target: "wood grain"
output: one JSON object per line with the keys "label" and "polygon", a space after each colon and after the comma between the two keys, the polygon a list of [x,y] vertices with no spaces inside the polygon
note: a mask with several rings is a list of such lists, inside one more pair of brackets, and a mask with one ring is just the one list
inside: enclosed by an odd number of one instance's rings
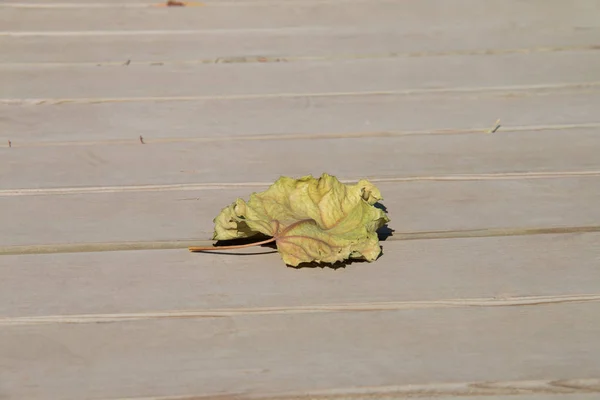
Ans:
{"label": "wood grain", "polygon": [[[242,146],[234,141],[215,142],[169,143],[154,145],[135,144],[106,146],[0,148],[4,166],[0,171],[0,189],[107,186],[129,185],[195,183],[272,182],[282,175],[299,176],[311,174],[319,176],[325,171],[342,179],[406,177],[484,173],[600,171],[600,137],[597,129],[585,129],[575,132],[512,132],[491,134],[406,136],[384,138],[260,141],[247,142]],[[332,154],[339,154],[332,163]]]}
{"label": "wood grain", "polygon": [[502,119],[499,132],[530,127],[545,127],[560,130],[562,125],[575,127],[585,124],[600,124],[597,105],[600,100],[600,85],[590,88],[513,90],[473,93],[452,93],[399,95],[381,95],[237,99],[178,102],[146,102],[83,104],[65,104],[53,106],[0,106],[0,146],[10,139],[15,147],[51,144],[64,145],[109,144],[113,141],[136,141],[141,134],[148,143],[167,140],[211,138],[217,140],[254,136],[275,137],[283,135],[301,137],[336,135],[364,135],[404,133],[459,132],[479,129],[480,133],[492,129],[497,119]]}
{"label": "wood grain", "polygon": [[[600,294],[597,289],[600,233],[578,234],[383,242],[384,255],[375,263],[354,263],[343,269],[295,269],[285,267],[278,254],[266,247],[237,253],[190,253],[185,249],[180,250],[5,256],[0,257],[0,274],[3,278],[3,289],[0,293],[0,315],[9,317],[28,316],[142,312],[280,306],[284,307],[329,304],[527,296]],[[238,253],[256,253],[244,257]]]}
{"label": "wood grain", "polygon": [[35,67],[1,67],[4,82],[2,97],[20,105],[18,99],[67,99],[90,98],[96,101],[109,101],[113,99],[156,99],[173,97],[250,95],[332,93],[418,89],[429,89],[507,87],[518,85],[536,85],[552,83],[580,83],[600,81],[600,52],[573,52],[567,53],[512,54],[489,57],[473,56],[449,56],[442,58],[414,58],[310,62],[306,63],[242,64],[218,64],[195,66],[132,66],[125,68],[68,67],[50,68],[41,72]]}
{"label": "wood grain", "polygon": [[233,7],[215,7],[210,1],[205,7],[173,8],[151,8],[131,9],[118,7],[94,9],[92,14],[88,9],[4,8],[0,17],[0,25],[4,31],[53,31],[104,30],[181,29],[271,29],[293,27],[330,29],[341,27],[369,28],[375,26],[392,26],[405,32],[422,32],[427,30],[420,21],[426,20],[430,26],[436,26],[435,33],[460,30],[464,34],[468,33],[467,24],[471,32],[500,27],[548,29],[549,26],[570,21],[583,25],[599,26],[594,14],[599,12],[598,3],[587,0],[579,0],[568,5],[555,1],[548,7],[547,2],[538,0],[526,3],[514,2],[509,4],[500,0],[489,1],[485,6],[475,0],[462,0],[450,5],[442,0],[428,0],[407,6],[402,1],[354,2],[265,2],[237,2]]}
{"label": "wood grain", "polygon": [[250,394],[258,395],[284,391],[293,392],[372,386],[423,384],[433,382],[457,383],[488,380],[491,375],[497,381],[588,378],[598,377],[600,325],[595,317],[600,311],[600,303],[531,307],[480,309],[458,309],[275,316],[261,316],[173,321],[143,321],[115,324],[18,326],[0,329],[0,349],[5,380],[3,392],[10,397],[35,399],[46,398],[47,393],[60,393],[63,399],[167,396],[201,393],[205,395]]}

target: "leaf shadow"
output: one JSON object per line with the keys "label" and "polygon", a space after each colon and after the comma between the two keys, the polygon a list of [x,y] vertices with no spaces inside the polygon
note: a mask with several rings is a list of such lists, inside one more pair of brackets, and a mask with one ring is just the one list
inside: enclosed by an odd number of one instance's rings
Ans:
{"label": "leaf shadow", "polygon": [[[295,266],[290,265],[286,264],[286,266],[293,269],[312,268],[317,268],[324,269],[328,268],[333,270],[344,269],[348,266],[354,264],[358,264],[371,263],[367,261],[360,259],[348,259],[350,260],[341,261],[333,263],[319,263],[315,262],[301,263],[299,265]],[[378,260],[383,254],[382,247],[380,246],[381,251],[377,259]]]}
{"label": "leaf shadow", "polygon": [[386,224],[380,228],[377,232],[379,241],[384,241],[388,238],[392,236],[395,231],[395,230],[391,228]]}
{"label": "leaf shadow", "polygon": [[377,203],[373,204],[374,207],[383,211],[387,214],[388,212],[386,206],[379,202],[375,202]]}
{"label": "leaf shadow", "polygon": [[195,251],[198,253],[207,253],[221,255],[226,255],[247,256],[264,255],[278,253],[278,251],[276,250],[267,251],[263,252],[244,253],[240,252],[224,251],[219,251],[208,250],[204,251]]}
{"label": "leaf shadow", "polygon": [[[390,228],[388,224],[385,224],[377,231],[378,237],[380,241],[385,241],[388,237],[392,236],[395,231],[394,229]],[[386,213],[387,214],[388,213],[387,209],[384,205],[379,202],[374,203],[374,207],[379,209]]]}
{"label": "leaf shadow", "polygon": [[205,252],[209,253],[223,255],[230,255],[247,256],[260,255],[273,254],[278,252],[276,245],[274,242],[261,245],[259,247],[272,250],[268,251],[248,253],[249,252],[233,252],[229,250],[225,251],[218,251],[218,248],[221,246],[225,247],[235,245],[245,245],[263,241],[270,238],[270,237],[262,234],[258,234],[250,238],[232,239],[233,240],[219,241],[215,242],[214,246],[215,250],[208,250]]}

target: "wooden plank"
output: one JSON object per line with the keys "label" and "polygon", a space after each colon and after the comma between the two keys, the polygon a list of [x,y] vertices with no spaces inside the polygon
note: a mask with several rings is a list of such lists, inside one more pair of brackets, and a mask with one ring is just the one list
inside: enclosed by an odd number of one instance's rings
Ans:
{"label": "wooden plank", "polygon": [[585,89],[518,90],[493,92],[399,95],[278,98],[214,100],[183,102],[72,104],[49,107],[11,106],[0,106],[0,146],[11,139],[13,147],[58,142],[98,142],[114,140],[136,140],[140,134],[149,143],[157,139],[236,137],[258,135],[289,135],[368,134],[379,132],[491,129],[498,117],[502,119],[500,132],[523,126],[571,125],[600,123],[597,110],[600,104],[600,91],[596,87]]}
{"label": "wooden plank", "polygon": [[392,59],[356,60],[327,62],[207,65],[197,66],[133,66],[118,68],[72,67],[41,69],[34,67],[2,67],[4,83],[2,96],[7,99],[42,98],[93,98],[95,102],[102,99],[143,98],[147,100],[166,97],[288,94],[329,93],[420,89],[477,88],[523,85],[530,86],[563,83],[600,82],[600,52],[571,52],[523,55],[517,54],[486,56],[458,56]]}
{"label": "wooden plank", "polygon": [[[580,49],[594,50],[597,46],[600,28],[580,29],[571,26],[569,34],[565,34],[564,26],[561,31],[550,31],[534,30],[523,32],[508,28],[504,31],[480,31],[476,38],[461,31],[446,32],[442,35],[429,31],[417,34],[389,29],[365,29],[343,28],[330,31],[320,29],[304,30],[282,28],[274,31],[251,30],[243,33],[229,33],[216,30],[193,33],[164,34],[150,32],[136,35],[126,32],[120,37],[114,35],[54,36],[0,36],[0,63],[8,64],[31,63],[83,63],[123,65],[127,62],[131,65],[154,63],[178,64],[188,63],[292,62],[307,59],[322,59],[371,57],[422,57],[426,56],[515,53],[558,52]],[[249,40],[239,40],[241,34]]]}
{"label": "wooden plank", "polygon": [[218,7],[208,3],[205,7],[167,8],[97,8],[91,14],[87,8],[26,8],[22,9],[4,8],[0,16],[0,25],[4,31],[66,31],[158,29],[223,29],[266,28],[271,29],[302,26],[335,28],[339,27],[392,26],[404,29],[423,31],[422,21],[427,20],[429,26],[435,26],[439,32],[451,27],[457,28],[468,24],[470,32],[486,27],[506,26],[512,24],[516,27],[535,26],[543,29],[565,21],[574,21],[584,26],[598,27],[597,15],[600,10],[594,0],[581,0],[572,2],[570,7],[560,2],[554,2],[550,8],[546,2],[539,0],[525,3],[516,1],[508,2],[497,0],[488,2],[485,6],[475,0],[462,0],[450,5],[441,0],[428,0],[406,7],[404,2],[325,2],[302,4],[302,2],[256,3],[249,6],[239,3],[231,7]]}
{"label": "wooden plank", "polygon": [[600,244],[600,233],[402,241],[389,240],[382,243],[385,254],[374,263],[354,263],[341,270],[314,268],[295,269],[286,267],[278,254],[267,248],[249,249],[243,252],[260,254],[243,256],[238,254],[190,253],[185,249],[173,250],[0,256],[0,275],[3,289],[0,293],[0,316],[19,317],[57,315],[144,313],[150,319],[155,312],[173,312],[172,317],[176,319],[180,310],[206,311],[232,308],[251,313],[251,308],[274,307],[293,307],[380,302],[411,302],[453,299],[499,299],[527,296],[573,296],[598,294]]}
{"label": "wooden plank", "polygon": [[373,386],[490,381],[581,379],[597,377],[599,372],[600,347],[597,339],[600,334],[600,303],[589,303],[530,307],[433,309],[389,312],[262,316],[166,321],[141,321],[122,324],[47,325],[4,327],[0,331],[1,367],[6,397],[32,399],[47,398],[48,393],[59,394],[61,399],[139,397],[187,395],[227,395],[244,394],[257,396],[275,392],[295,392]]}
{"label": "wooden plank", "polygon": [[[3,228],[0,232],[0,242],[4,246],[96,242],[145,241],[195,239],[208,240],[212,237],[213,219],[222,208],[239,197],[247,199],[252,192],[263,190],[267,187],[248,187],[236,189],[156,191],[61,195],[19,196],[0,197],[0,218]],[[600,177],[573,177],[571,178],[531,180],[526,179],[461,182],[411,182],[378,184],[385,198],[384,202],[392,219],[391,227],[402,233],[436,231],[512,228],[546,228],[576,226],[600,226],[600,209],[594,206],[600,198]]]}
{"label": "wooden plank", "polygon": [[[272,182],[282,175],[292,176],[317,175],[327,172],[342,179],[373,178],[387,178],[465,174],[559,171],[600,171],[600,137],[597,129],[584,129],[579,131],[511,132],[491,134],[406,136],[383,138],[337,139],[316,140],[246,141],[241,145],[237,141],[186,142],[145,145],[138,143],[100,146],[0,148],[3,166],[0,170],[0,189],[71,187],[160,184],[201,183]],[[332,161],[332,154],[340,155]]]}

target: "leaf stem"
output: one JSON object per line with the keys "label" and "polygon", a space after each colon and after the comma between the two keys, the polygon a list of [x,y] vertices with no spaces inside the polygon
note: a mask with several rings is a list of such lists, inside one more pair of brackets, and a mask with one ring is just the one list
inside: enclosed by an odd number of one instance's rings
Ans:
{"label": "leaf stem", "polygon": [[209,251],[228,250],[247,248],[261,245],[277,241],[277,237],[273,237],[266,240],[242,245],[220,246],[193,247],[190,247],[187,249],[191,252]]}

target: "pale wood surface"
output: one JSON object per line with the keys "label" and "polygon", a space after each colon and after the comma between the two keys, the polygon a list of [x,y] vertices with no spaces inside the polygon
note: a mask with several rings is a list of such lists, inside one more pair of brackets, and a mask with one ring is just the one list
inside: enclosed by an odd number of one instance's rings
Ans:
{"label": "pale wood surface", "polygon": [[[567,32],[575,28],[598,29],[595,14],[600,11],[598,4],[588,0],[577,0],[567,4],[558,0],[545,1],[541,0],[508,3],[501,0],[490,0],[487,6],[475,0],[461,0],[450,4],[442,0],[428,0],[407,6],[403,1],[379,1],[375,3],[368,1],[254,1],[222,2],[212,0],[206,3],[207,7],[173,8],[167,12],[163,9],[150,8],[134,9],[119,7],[97,8],[91,14],[87,8],[4,8],[1,19],[4,31],[76,31],[150,29],[242,29],[247,28],[262,29],[295,28],[312,29],[316,27],[330,30],[336,27],[348,27],[371,28],[392,27],[406,33],[416,30],[441,33],[458,29],[464,33],[493,28],[515,29],[548,30],[560,23]],[[161,2],[137,0],[132,3],[156,4]],[[217,3],[229,3],[230,7],[217,7]],[[423,24],[424,20],[433,27],[429,29]],[[107,3],[118,3],[113,0]]]}
{"label": "pale wood surface", "polygon": [[97,98],[101,99],[178,97],[288,94],[335,93],[405,90],[436,90],[459,87],[472,90],[490,87],[544,85],[550,83],[570,84],[600,82],[600,55],[594,51],[572,51],[574,52],[519,54],[503,54],[492,57],[467,55],[463,56],[451,55],[444,57],[443,62],[437,57],[421,58],[352,59],[347,60],[277,63],[248,63],[193,65],[170,65],[160,66],[144,65],[115,68],[68,66],[41,70],[36,66],[7,66],[2,68],[3,94],[4,98],[59,99]]}
{"label": "pale wood surface", "polygon": [[[137,136],[126,144],[111,145],[69,146],[35,146],[2,150],[3,168],[0,174],[0,189],[75,187],[94,186],[161,184],[271,182],[281,175],[320,175],[325,171],[342,179],[446,176],[461,174],[490,174],[499,173],[600,171],[600,142],[598,129],[586,128],[574,130],[503,132],[496,134],[428,135],[403,135],[388,138],[374,137],[326,139],[254,140],[213,140],[169,141],[165,143],[141,145]],[[56,168],[58,162],[62,167]]]}
{"label": "pale wood surface", "polygon": [[[597,105],[600,101],[600,82],[587,88],[537,89],[528,88],[470,93],[457,93],[377,95],[237,99],[171,102],[146,102],[83,104],[66,104],[60,107],[13,107],[0,120],[0,144],[12,138],[14,147],[67,142],[76,144],[94,141],[110,144],[117,140],[134,142],[140,134],[149,143],[158,140],[174,140],[182,138],[241,138],[253,136],[278,135],[288,137],[310,138],[315,136],[334,135],[393,133],[427,133],[433,131],[460,130],[477,130],[481,132],[492,129],[497,119],[501,118],[502,132],[512,129],[543,128],[560,130],[563,125],[576,128],[586,124],[598,124]],[[93,120],[94,124],[81,124],[82,120]]]}
{"label": "pale wood surface", "polygon": [[[597,1],[355,0],[209,0],[195,7],[165,8],[147,0],[64,1],[20,0],[0,5],[0,399],[191,399],[200,397],[297,399],[306,393],[316,399],[396,398],[554,400],[592,400],[600,394],[600,104],[600,5]],[[374,264],[353,263],[341,269],[287,268],[271,248],[248,250],[253,255],[189,254],[184,240],[207,241],[211,235],[213,217],[232,200],[262,189],[280,175],[299,176],[324,172],[349,180],[372,178],[383,192],[394,235],[383,241],[384,255]],[[500,117],[502,127],[488,134]]]}
{"label": "pale wood surface", "polygon": [[[234,318],[210,318],[140,321],[105,324],[59,324],[1,327],[0,338],[6,391],[22,391],[28,387],[27,375],[38,377],[37,384],[26,391],[29,398],[45,398],[48,393],[63,393],[72,398],[101,398],[230,393],[234,390],[241,392],[322,390],[340,387],[402,385],[418,382],[456,382],[496,380],[538,380],[552,376],[567,379],[595,378],[598,374],[599,346],[591,347],[600,334],[600,303],[552,305],[548,307],[466,308],[375,312],[323,313],[292,315],[238,316]],[[574,327],[566,338],[560,327]]]}
{"label": "pale wood surface", "polygon": [[[194,190],[164,190],[169,188],[139,191],[143,188],[134,187],[131,192],[119,192],[119,188],[106,189],[106,193],[54,195],[6,196],[0,190],[0,217],[4,229],[0,230],[0,243],[5,246],[89,242],[144,241],[211,238],[213,229],[212,220],[222,208],[239,197],[247,199],[250,192],[266,190],[266,186]],[[600,207],[592,207],[600,197],[600,176],[579,177],[575,176],[557,179],[449,181],[386,183],[378,184],[393,222],[392,227],[399,233],[511,228],[544,228],[578,226],[600,226]]]}
{"label": "pale wood surface", "polygon": [[1,272],[8,288],[0,293],[0,313],[11,317],[30,316],[142,312],[257,307],[299,307],[308,305],[396,301],[409,302],[480,298],[507,298],[527,296],[572,296],[595,293],[600,274],[597,264],[600,254],[600,233],[585,234],[539,235],[520,237],[475,238],[407,241],[386,240],[383,244],[385,253],[376,264],[355,263],[338,270],[315,268],[297,270],[283,267],[279,255],[268,248],[257,249],[250,252],[267,254],[250,256],[210,254],[189,254],[180,250],[2,256]]}
{"label": "pale wood surface", "polygon": [[[508,27],[491,28],[483,26],[476,37],[466,35],[464,29],[444,30],[443,35],[421,27],[415,27],[407,32],[402,29],[404,25],[396,27],[375,27],[368,29],[352,27],[343,27],[332,30],[317,27],[312,29],[290,28],[255,30],[247,29],[237,33],[203,29],[164,34],[160,31],[150,31],[143,35],[137,35],[135,31],[125,31],[115,39],[114,34],[106,36],[102,32],[83,35],[77,33],[46,35],[40,32],[22,33],[15,32],[10,35],[0,35],[0,45],[4,51],[0,55],[0,61],[14,65],[26,63],[55,63],[108,64],[121,65],[127,60],[131,60],[131,64],[160,63],[219,63],[249,61],[264,57],[286,61],[299,57],[310,59],[342,57],[354,54],[368,54],[381,57],[387,53],[414,57],[453,54],[479,54],[562,51],[597,48],[598,28],[563,26],[568,21],[560,20],[561,31],[551,29],[541,31],[526,24],[517,31]],[[239,34],[248,36],[252,40],[240,41]],[[401,44],[390,48],[390,42]],[[197,45],[199,38],[203,43],[202,47]],[[457,23],[468,24],[464,20]]]}

